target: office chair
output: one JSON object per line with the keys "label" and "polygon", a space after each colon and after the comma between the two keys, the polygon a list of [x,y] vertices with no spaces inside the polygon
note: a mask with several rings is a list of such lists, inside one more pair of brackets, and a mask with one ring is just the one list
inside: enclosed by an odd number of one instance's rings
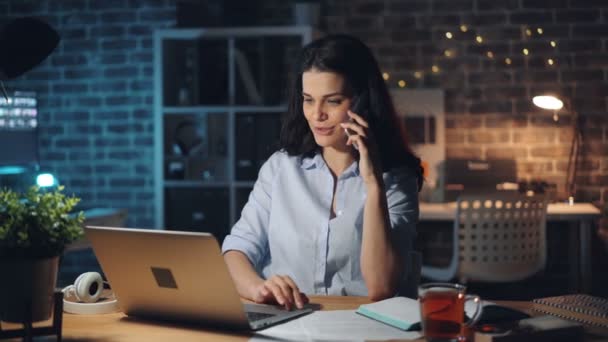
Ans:
{"label": "office chair", "polygon": [[492,282],[513,282],[525,279],[544,269],[546,261],[546,200],[540,196],[530,197],[517,194],[501,193],[475,195],[462,195],[458,198],[453,230],[453,248],[451,260],[447,267],[422,266],[422,276],[433,280],[448,281],[455,278],[463,284],[469,281]]}

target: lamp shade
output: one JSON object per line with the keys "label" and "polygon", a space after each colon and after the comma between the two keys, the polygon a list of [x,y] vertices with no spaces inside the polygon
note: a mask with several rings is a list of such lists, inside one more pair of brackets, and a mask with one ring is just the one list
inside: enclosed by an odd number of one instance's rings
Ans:
{"label": "lamp shade", "polygon": [[5,79],[11,79],[19,76],[41,63],[56,47],[60,39],[59,34],[50,26],[46,23],[38,19],[29,17],[15,19],[7,24],[0,33],[0,80]]}
{"label": "lamp shade", "polygon": [[541,96],[537,96],[533,97],[533,103],[538,107],[545,109],[554,110],[558,110],[563,108],[563,101],[556,97],[552,95],[539,95]]}

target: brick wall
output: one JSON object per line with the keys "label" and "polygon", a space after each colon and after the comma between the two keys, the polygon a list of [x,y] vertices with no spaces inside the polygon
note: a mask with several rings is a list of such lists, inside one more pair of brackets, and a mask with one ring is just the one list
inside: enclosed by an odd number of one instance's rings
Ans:
{"label": "brick wall", "polygon": [[[552,92],[569,99],[580,116],[584,142],[579,159],[577,182],[577,198],[600,205],[608,201],[608,3],[600,0],[559,0],[549,2],[536,0],[396,0],[356,1],[332,1],[322,5],[322,29],[326,32],[348,32],[362,38],[375,51],[383,70],[389,74],[389,85],[396,88],[399,80],[405,81],[408,87],[439,87],[446,91],[446,137],[448,158],[514,158],[517,163],[518,177],[523,180],[545,180],[556,185],[559,198],[564,198],[567,161],[572,137],[570,111],[560,111],[558,123],[553,120],[553,114],[532,106],[531,98],[538,93]],[[264,0],[265,8],[276,8],[278,13],[288,13],[284,1]],[[277,24],[277,16],[267,15],[259,19],[266,24]],[[293,19],[283,14],[281,23],[288,24]],[[467,25],[467,32],[461,31],[460,25]],[[476,41],[477,34],[483,38],[481,44]],[[530,51],[526,57],[523,53],[524,47]],[[446,32],[452,33],[452,39],[446,38]]]}
{"label": "brick wall", "polygon": [[[571,125],[572,116],[564,110],[556,123],[552,115],[531,105],[531,98],[538,93],[553,92],[570,99],[580,116],[584,142],[578,168],[576,199],[593,202],[608,209],[608,65],[608,3],[604,0],[365,0],[323,2],[321,26],[324,32],[348,32],[361,38],[374,50],[383,71],[390,75],[388,82],[391,87],[398,87],[398,80],[406,81],[407,87],[429,87],[445,89],[447,158],[514,158],[517,164],[518,177],[523,180],[544,180],[557,185],[557,198],[565,198],[565,176],[572,134]],[[569,291],[563,274],[572,270],[566,254],[568,230],[563,227],[551,226],[548,233],[551,241],[561,243],[550,248],[551,260],[548,264],[546,282],[532,286],[532,296],[553,295]],[[607,297],[606,250],[594,233],[591,247],[593,258],[593,294]],[[434,229],[433,234],[421,235],[421,249],[433,248],[432,261],[442,261],[450,255],[449,227],[447,232]],[[263,7],[266,15],[260,17],[260,24],[288,24],[292,22],[288,4],[279,0],[266,0]],[[481,44],[476,41],[477,34],[483,38]],[[460,28],[464,23],[468,32],[462,32]],[[527,56],[523,54],[524,47],[530,51]],[[447,39],[446,32],[452,33],[452,39]],[[445,50],[450,50],[451,57],[446,57]],[[269,13],[283,13],[279,17]]]}
{"label": "brick wall", "polygon": [[[553,91],[571,99],[582,118],[584,141],[578,179],[579,199],[603,203],[608,201],[608,119],[608,3],[602,0],[556,0],[549,2],[537,0],[355,0],[323,2],[321,28],[324,32],[349,32],[360,37],[370,45],[378,57],[383,71],[389,73],[389,86],[396,87],[399,80],[405,80],[408,87],[439,87],[446,91],[448,157],[490,158],[495,157],[516,158],[520,178],[530,180],[538,178],[556,183],[563,196],[565,173],[571,136],[570,125],[571,116],[564,112],[556,124],[551,114],[534,108],[530,101],[532,96],[540,92]],[[190,15],[195,24],[228,25],[283,25],[293,23],[290,2],[279,0],[258,1],[259,7],[248,16],[236,15],[234,11],[242,7],[237,0],[172,1],[0,0],[0,13],[8,13],[7,18],[24,15],[42,16],[61,32],[62,38],[59,48],[44,64],[25,76],[8,84],[10,88],[34,89],[40,93],[42,165],[55,172],[63,183],[84,199],[85,206],[122,207],[129,209],[129,225],[152,226],[153,207],[152,172],[152,30],[176,24],[176,2],[201,10],[201,21]],[[467,24],[468,32],[460,32],[460,24]],[[483,36],[483,44],[475,42],[475,35]],[[448,31],[454,34],[452,41],[445,38]],[[531,51],[527,57],[521,53],[524,47]],[[445,50],[450,50],[453,57],[445,57]],[[547,64],[548,57],[554,60],[553,67]],[[525,28],[531,29],[531,37],[525,34]],[[487,51],[492,51],[495,58],[488,58]],[[542,36],[535,30],[543,28]]]}
{"label": "brick wall", "polygon": [[44,18],[60,33],[62,39],[57,49],[43,64],[20,78],[6,83],[8,89],[36,90],[39,94],[41,166],[55,174],[68,191],[81,196],[83,207],[126,208],[129,212],[128,226],[153,227],[153,216],[153,29],[175,25],[175,1],[149,0],[0,0],[1,21],[5,24],[11,17],[32,16]]}

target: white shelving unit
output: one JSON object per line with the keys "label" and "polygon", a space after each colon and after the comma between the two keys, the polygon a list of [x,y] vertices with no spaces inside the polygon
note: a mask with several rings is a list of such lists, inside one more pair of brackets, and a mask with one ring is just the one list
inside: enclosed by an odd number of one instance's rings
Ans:
{"label": "white shelving unit", "polygon": [[[156,229],[167,229],[209,231],[220,235],[225,234],[237,219],[247,194],[253,186],[260,164],[263,147],[259,144],[269,143],[268,135],[279,134],[276,129],[280,115],[286,110],[287,76],[291,71],[298,49],[312,39],[313,29],[307,26],[167,29],[155,31],[154,84],[155,88],[154,109],[155,223]],[[249,128],[244,132],[239,131],[241,126]]]}

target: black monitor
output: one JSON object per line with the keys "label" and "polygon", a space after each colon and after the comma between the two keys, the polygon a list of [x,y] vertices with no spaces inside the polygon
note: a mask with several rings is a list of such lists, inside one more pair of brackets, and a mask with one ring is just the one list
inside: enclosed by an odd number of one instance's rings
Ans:
{"label": "black monitor", "polygon": [[36,93],[32,92],[16,91],[9,95],[8,101],[2,95],[0,98],[0,147],[0,168],[25,167],[37,166],[39,161],[38,154],[38,114]]}

